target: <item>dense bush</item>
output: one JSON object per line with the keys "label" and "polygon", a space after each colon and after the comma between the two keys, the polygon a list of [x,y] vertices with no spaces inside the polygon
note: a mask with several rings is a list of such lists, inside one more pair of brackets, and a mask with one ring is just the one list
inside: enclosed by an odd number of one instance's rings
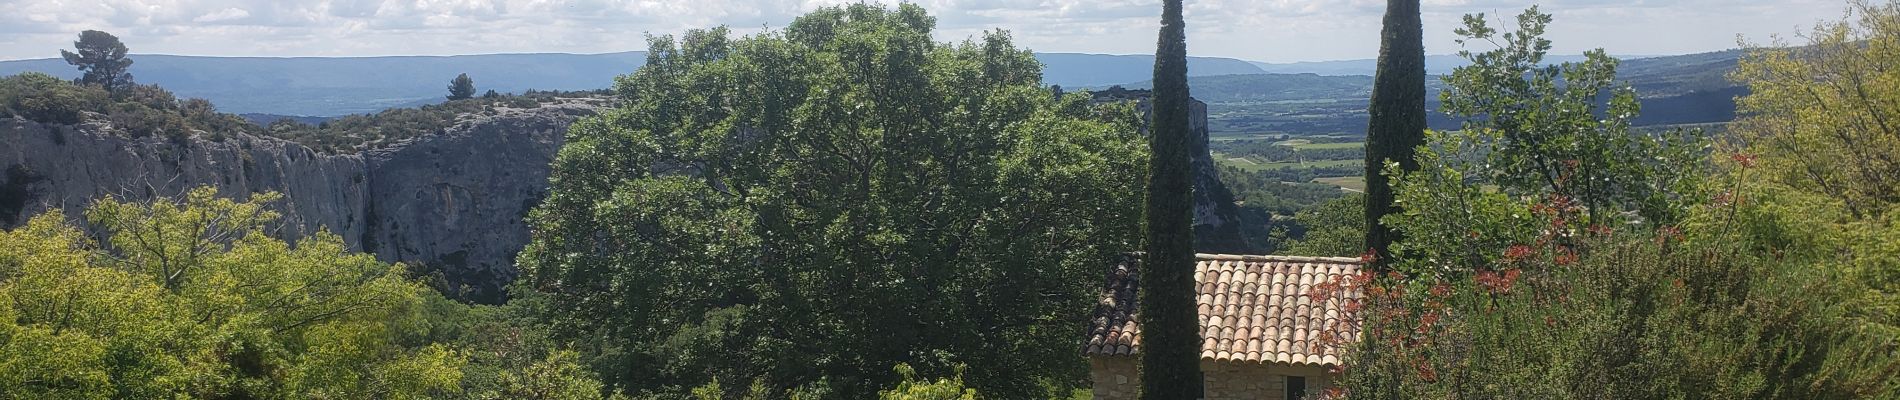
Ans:
{"label": "dense bush", "polygon": [[99,110],[102,104],[108,103],[106,91],[73,85],[54,76],[34,72],[0,78],[0,116],[19,117],[38,122],[48,123],[73,124],[81,122],[82,112]]}
{"label": "dense bush", "polygon": [[516,309],[466,306],[449,301],[402,275],[402,266],[380,263],[368,255],[348,252],[339,237],[323,232],[292,244],[270,238],[262,233],[277,215],[265,205],[277,195],[259,194],[244,202],[215,198],[213,189],[199,188],[178,199],[135,204],[108,198],[89,208],[85,216],[104,234],[105,242],[96,243],[57,212],[37,216],[17,229],[0,233],[0,355],[0,398],[600,398],[599,386],[569,352],[560,352],[535,329],[521,323]]}
{"label": "dense bush", "polygon": [[[1896,272],[1893,220],[1856,220],[1837,199],[1760,179],[1764,165],[1746,151],[1707,157],[1695,143],[1623,132],[1620,124],[1634,116],[1626,90],[1608,98],[1612,118],[1600,119],[1592,112],[1616,65],[1594,50],[1584,63],[1536,67],[1548,43],[1539,37],[1550,17],[1533,10],[1518,18],[1519,31],[1501,36],[1503,49],[1467,55],[1474,63],[1455,72],[1447,90],[1484,101],[1447,100],[1448,108],[1481,114],[1464,132],[1432,134],[1419,154],[1420,171],[1397,176],[1398,199],[1407,211],[1382,220],[1404,234],[1391,275],[1363,275],[1338,285],[1324,285],[1308,295],[1355,310],[1363,337],[1350,356],[1341,392],[1355,398],[1851,399],[1900,397],[1900,340],[1893,335],[1890,291],[1881,288]],[[1475,40],[1494,37],[1482,17],[1471,17],[1460,32]],[[1337,297],[1349,289],[1363,292],[1363,298]]]}
{"label": "dense bush", "polygon": [[625,106],[575,124],[554,166],[549,197],[530,216],[536,237],[521,255],[523,291],[549,300],[558,337],[580,340],[607,383],[636,395],[685,398],[693,383],[758,381],[770,393],[799,392],[826,398],[870,399],[903,379],[889,368],[902,361],[927,376],[950,376],[956,365],[969,365],[965,378],[984,395],[1013,399],[1048,398],[1084,384],[1086,363],[1076,354],[1103,265],[1137,245],[1145,152],[1131,105],[1093,105],[1083,93],[1056,98],[1040,85],[1037,61],[1000,32],[956,44],[932,42],[933,19],[912,3],[894,8],[856,4],[823,8],[796,20],[784,31],[734,39],[723,28],[653,39],[646,66],[616,84]]}
{"label": "dense bush", "polygon": [[1323,256],[1346,257],[1359,256],[1365,252],[1364,240],[1366,225],[1364,213],[1365,195],[1354,193],[1315,205],[1298,211],[1284,230],[1275,231],[1273,239],[1280,245],[1276,251],[1281,254],[1304,256]]}
{"label": "dense bush", "polygon": [[209,101],[201,99],[178,100],[171,92],[154,85],[130,85],[120,93],[109,93],[99,86],[76,85],[45,74],[29,72],[0,79],[0,105],[4,105],[2,116],[15,116],[42,123],[77,124],[85,121],[87,113],[99,113],[117,132],[133,137],[161,136],[176,141],[184,141],[197,131],[210,132],[221,135],[254,132],[259,129],[234,115],[218,113]]}

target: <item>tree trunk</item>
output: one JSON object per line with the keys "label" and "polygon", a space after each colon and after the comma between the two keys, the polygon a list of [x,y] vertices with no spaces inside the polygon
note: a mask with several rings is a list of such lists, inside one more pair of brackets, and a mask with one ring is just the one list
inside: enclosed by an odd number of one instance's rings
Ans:
{"label": "tree trunk", "polygon": [[1140,269],[1139,316],[1142,333],[1140,353],[1141,361],[1142,399],[1157,400],[1195,399],[1203,395],[1199,351],[1201,346],[1193,279],[1194,262],[1192,224],[1192,181],[1189,156],[1190,118],[1182,0],[1165,0],[1162,25],[1155,59],[1153,128],[1150,143],[1152,154],[1146,206],[1146,252]]}
{"label": "tree trunk", "polygon": [[1366,246],[1377,258],[1372,267],[1376,270],[1384,270],[1392,259],[1389,247],[1400,235],[1379,222],[1384,215],[1400,212],[1394,201],[1394,193],[1384,169],[1385,161],[1395,161],[1404,171],[1415,171],[1419,167],[1414,157],[1416,147],[1422,145],[1427,124],[1425,105],[1425,86],[1426,74],[1419,0],[1389,0],[1384,22],[1378,68],[1368,110],[1370,117],[1366,147]]}

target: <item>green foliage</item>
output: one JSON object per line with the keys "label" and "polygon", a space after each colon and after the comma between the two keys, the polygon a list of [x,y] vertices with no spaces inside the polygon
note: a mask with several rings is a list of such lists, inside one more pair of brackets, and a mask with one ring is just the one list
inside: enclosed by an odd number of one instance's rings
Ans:
{"label": "green foliage", "polygon": [[[1804,48],[1752,48],[1733,77],[1754,91],[1739,101],[1746,115],[1736,123],[1737,140],[1725,144],[1724,176],[1731,185],[1716,195],[1717,201],[1734,205],[1734,211],[1696,222],[1733,225],[1744,234],[1732,240],[1758,252],[1813,259],[1815,267],[1837,272],[1848,295],[1849,318],[1876,337],[1900,337],[1900,241],[1895,240],[1900,224],[1900,199],[1889,186],[1897,182],[1877,171],[1895,165],[1890,157],[1900,142],[1879,118],[1894,111],[1887,88],[1895,84],[1889,56],[1900,50],[1900,2],[1874,3],[1853,0],[1848,18],[1816,26]],[[1895,345],[1890,341],[1887,348],[1891,357]]]}
{"label": "green foliage", "polygon": [[1894,67],[1900,58],[1900,2],[1872,3],[1859,0],[1851,2],[1849,19],[1821,24],[1805,35],[1806,46],[1798,48],[1765,48],[1753,46],[1731,77],[1748,85],[1751,93],[1738,101],[1742,115],[1735,129],[1745,144],[1769,170],[1777,183],[1841,198],[1855,215],[1876,216],[1889,211],[1886,206],[1900,202],[1900,177],[1891,172],[1900,169],[1900,123],[1888,118],[1900,110],[1900,70]]}
{"label": "green foliage", "polygon": [[119,133],[133,137],[159,136],[182,142],[196,131],[230,134],[255,132],[257,128],[235,115],[218,113],[212,104],[202,99],[178,100],[172,93],[154,85],[128,84],[117,93],[107,93],[102,87],[75,85],[44,74],[30,72],[0,78],[0,116],[15,116],[38,122],[57,124],[76,124],[85,122],[88,112],[100,114]]}
{"label": "green foliage", "polygon": [[1274,215],[1289,215],[1347,195],[1336,186],[1313,183],[1289,183],[1280,180],[1275,175],[1242,170],[1238,168],[1226,167],[1219,170],[1220,178],[1234,193],[1237,201],[1244,202],[1243,209]]}
{"label": "green foliage", "polygon": [[1148,141],[1152,156],[1147,177],[1143,247],[1138,317],[1143,328],[1140,397],[1144,399],[1182,399],[1196,397],[1202,393],[1203,377],[1200,372],[1201,339],[1196,315],[1194,270],[1192,181],[1190,141],[1192,137],[1184,23],[1182,0],[1164,0],[1154,72],[1153,129]]}
{"label": "green foliage", "polygon": [[566,353],[523,368],[497,362],[499,358],[530,358],[545,350],[502,356],[522,349],[497,346],[473,347],[496,330],[454,317],[494,312],[452,303],[402,275],[402,266],[380,263],[367,254],[349,253],[339,237],[322,232],[290,244],[263,234],[277,216],[266,204],[279,196],[264,192],[242,202],[216,197],[213,188],[198,188],[179,199],[138,203],[106,198],[88,209],[87,216],[107,238],[100,246],[56,212],[35,217],[22,227],[0,234],[0,354],[0,398],[527,398],[516,394],[550,394],[539,398],[598,398],[599,387]]}
{"label": "green foliage", "polygon": [[1291,226],[1284,231],[1285,237],[1280,239],[1284,244],[1278,253],[1287,255],[1349,257],[1363,255],[1364,247],[1364,195],[1350,194],[1303,209],[1293,216]]}
{"label": "green foliage", "polygon": [[580,364],[580,357],[576,352],[563,350],[552,352],[545,359],[538,361],[519,372],[509,372],[501,376],[501,388],[491,395],[477,397],[488,399],[528,399],[567,400],[600,399],[600,384],[593,373]]}
{"label": "green foliage", "polygon": [[1825,268],[1737,252],[1719,243],[1682,242],[1666,233],[1659,237],[1591,238],[1594,250],[1580,258],[1557,247],[1532,247],[1492,266],[1498,270],[1467,278],[1435,277],[1379,284],[1367,306],[1367,346],[1378,346],[1377,352],[1358,352],[1345,383],[1355,398],[1522,398],[1717,399],[1748,398],[1824,399],[1889,398],[1897,393],[1891,374],[1896,368],[1893,336],[1868,335],[1851,324],[1841,300],[1851,289]]}
{"label": "green foliage", "polygon": [[1394,170],[1403,173],[1419,170],[1419,165],[1415,160],[1416,148],[1424,143],[1427,126],[1425,56],[1419,0],[1388,0],[1382,27],[1380,54],[1368,108],[1369,119],[1364,157],[1362,165],[1366,181],[1364,219],[1366,225],[1363,247],[1372,254],[1371,267],[1382,270],[1389,268],[1393,242],[1400,240],[1400,234],[1381,220],[1386,216],[1400,212],[1406,206],[1395,201],[1395,186],[1389,182],[1392,176],[1384,174],[1389,163]]}
{"label": "green foliage", "polygon": [[976,391],[965,387],[962,378],[962,366],[958,367],[955,374],[952,378],[941,378],[935,381],[918,378],[913,368],[908,365],[899,363],[895,369],[903,379],[894,389],[879,391],[879,400],[977,400],[981,398]]}
{"label": "green foliage", "polygon": [[[1531,242],[1545,226],[1533,217],[1534,203],[1561,211],[1555,221],[1587,229],[1649,229],[1675,223],[1692,203],[1702,171],[1704,146],[1694,132],[1677,130],[1659,133],[1631,132],[1629,121],[1638,112],[1633,89],[1614,85],[1616,61],[1597,51],[1587,52],[1585,62],[1545,65],[1542,61],[1550,42],[1541,37],[1550,18],[1533,7],[1518,17],[1518,31],[1499,34],[1481,15],[1467,15],[1461,41],[1497,43],[1499,47],[1486,52],[1460,51],[1473,63],[1448,75],[1444,103],[1448,111],[1470,119],[1460,132],[1428,132],[1428,141],[1417,156],[1419,171],[1407,174],[1391,166],[1387,173],[1405,178],[1396,184],[1398,205],[1411,210],[1382,222],[1413,237],[1394,246],[1395,253],[1415,271],[1467,271],[1491,264],[1505,247]],[[1597,114],[1603,92],[1609,92],[1606,115]]]}
{"label": "green foliage", "polygon": [[325,233],[300,241],[296,247],[263,236],[260,229],[276,215],[263,208],[275,195],[263,194],[243,203],[214,198],[209,188],[192,191],[183,202],[126,203],[106,198],[87,213],[108,235],[110,252],[99,251],[56,213],[35,217],[26,227],[7,233],[4,247],[32,252],[1,255],[0,302],[17,305],[3,328],[21,340],[0,339],[8,346],[54,346],[34,354],[57,358],[15,359],[30,368],[0,370],[2,391],[30,397],[99,396],[142,398],[248,396],[267,397],[420,396],[453,387],[434,377],[459,369],[459,359],[438,349],[405,349],[376,339],[422,289],[402,279],[397,270],[363,255],[346,254],[340,238]]}
{"label": "green foliage", "polygon": [[472,98],[475,94],[475,88],[472,80],[466,73],[462,73],[455,78],[451,80],[448,86],[449,94],[446,99],[453,101],[456,100],[464,100]]}
{"label": "green foliage", "polygon": [[[771,397],[771,391],[765,388],[763,379],[754,379],[751,385],[744,390],[734,393],[729,393],[726,387],[721,384],[717,377],[707,384],[694,388],[691,392],[692,398],[698,400],[723,400],[729,398],[729,394],[743,394],[735,399],[741,400],[765,400]],[[801,397],[794,395],[790,398],[797,399]]]}
{"label": "green foliage", "polygon": [[133,64],[133,60],[126,58],[128,49],[117,37],[105,32],[93,30],[85,30],[79,35],[79,39],[73,43],[77,52],[61,50],[61,55],[67,63],[76,67],[85,73],[75,82],[85,85],[95,85],[112,92],[117,92],[133,86],[133,78],[128,69]]}
{"label": "green foliage", "polygon": [[21,117],[30,120],[47,123],[73,124],[81,121],[82,111],[96,109],[99,105],[107,102],[105,93],[101,90],[91,89],[72,85],[53,76],[34,72],[0,78],[0,115]]}
{"label": "green foliage", "polygon": [[1219,178],[1234,194],[1240,213],[1244,233],[1252,242],[1250,247],[1260,249],[1282,249],[1286,247],[1286,239],[1303,237],[1309,230],[1320,226],[1301,224],[1289,217],[1297,213],[1343,197],[1347,193],[1334,186],[1315,183],[1289,184],[1267,173],[1246,171],[1238,168],[1224,167],[1219,170]]}
{"label": "green foliage", "polygon": [[[1478,223],[1462,241],[1481,243],[1434,257],[1461,258],[1462,270],[1407,259],[1410,280],[1359,281],[1370,297],[1363,304],[1367,346],[1355,354],[1346,384],[1355,397],[1460,398],[1776,398],[1799,399],[1890,398],[1900,394],[1900,384],[1890,378],[1900,367],[1900,341],[1895,340],[1892,288],[1895,266],[1892,221],[1856,221],[1838,199],[1770,183],[1748,157],[1737,157],[1714,189],[1721,192],[1706,202],[1687,203],[1680,227],[1630,230],[1581,225],[1580,206],[1538,202],[1522,205],[1494,193],[1465,198],[1476,212],[1462,213],[1435,203],[1429,213],[1409,214],[1388,221],[1440,218]],[[1428,185],[1456,185],[1419,174],[1406,176],[1407,192]]]}
{"label": "green foliage", "polygon": [[[1501,33],[1489,26],[1482,14],[1465,16],[1465,26],[1457,30],[1462,45],[1480,41],[1497,45],[1497,49],[1481,52],[1461,50],[1460,55],[1473,62],[1446,77],[1447,88],[1441,95],[1446,112],[1466,119],[1463,137],[1452,141],[1466,147],[1454,157],[1481,158],[1484,166],[1463,171],[1473,183],[1495,185],[1502,193],[1512,196],[1543,194],[1564,198],[1583,207],[1586,224],[1618,225],[1636,222],[1653,226],[1668,224],[1680,217],[1683,194],[1695,185],[1703,149],[1697,131],[1676,129],[1652,133],[1630,131],[1631,121],[1641,112],[1634,90],[1615,81],[1618,62],[1599,49],[1586,52],[1584,62],[1548,65],[1543,59],[1551,44],[1542,36],[1551,17],[1533,7],[1517,17],[1517,31]],[[1607,104],[1598,104],[1607,92]]]}
{"label": "green foliage", "polygon": [[559,339],[570,340],[611,386],[635,396],[690,397],[691,383],[760,381],[768,392],[811,398],[868,398],[897,381],[888,368],[901,361],[936,376],[968,364],[978,390],[1005,398],[1047,397],[1043,381],[1063,392],[1083,382],[1085,365],[1075,354],[1101,265],[1137,244],[1141,174],[1147,160],[1131,106],[1092,106],[1083,94],[1055,98],[1038,86],[1039,65],[1000,32],[954,45],[929,41],[934,20],[913,4],[890,9],[866,4],[824,8],[800,18],[785,30],[732,39],[724,28],[652,39],[647,66],[616,81],[624,106],[575,124],[554,166],[550,196],[530,215],[536,237],[522,254],[522,290],[548,302],[545,317]]}
{"label": "green foliage", "polygon": [[[1399,175],[1398,196],[1407,211],[1384,220],[1406,234],[1396,272],[1385,276],[1367,275],[1316,290],[1317,301],[1338,301],[1359,312],[1361,343],[1351,355],[1343,387],[1354,398],[1850,399],[1900,397],[1900,341],[1894,340],[1892,297],[1878,285],[1895,277],[1891,221],[1854,219],[1838,199],[1772,182],[1750,154],[1724,155],[1717,179],[1699,179],[1707,158],[1690,156],[1691,143],[1643,137],[1628,142],[1592,136],[1619,131],[1616,110],[1604,121],[1577,111],[1598,95],[1611,64],[1594,51],[1583,65],[1551,66],[1544,72],[1509,67],[1489,74],[1454,74],[1454,88],[1471,99],[1445,101],[1482,111],[1481,129],[1433,134],[1419,152],[1419,172]],[[1549,17],[1533,10],[1520,17],[1521,31],[1505,35],[1506,50],[1474,57],[1480,71],[1492,60],[1533,61],[1549,43],[1538,37]],[[1481,39],[1495,35],[1474,15],[1462,33]],[[1560,76],[1565,84],[1590,89],[1573,94],[1539,76]],[[1465,86],[1490,79],[1479,75],[1505,76],[1492,90]],[[1491,168],[1506,168],[1530,174],[1530,179],[1515,179]],[[1610,109],[1634,110],[1616,104],[1633,95],[1619,89]],[[1349,289],[1365,293],[1361,298],[1338,297]],[[1537,172],[1558,164],[1562,172]]]}
{"label": "green foliage", "polygon": [[[1210,144],[1217,157],[1242,158],[1246,160],[1220,160],[1219,179],[1234,193],[1246,236],[1254,241],[1253,248],[1294,255],[1335,255],[1333,251],[1310,253],[1289,252],[1288,247],[1305,238],[1309,231],[1320,230],[1329,235],[1346,231],[1360,232],[1351,248],[1358,249],[1336,255],[1355,256],[1363,250],[1363,226],[1349,227],[1311,224],[1316,221],[1295,219],[1297,213],[1346,197],[1348,193],[1333,185],[1312,182],[1315,178],[1363,175],[1364,144],[1357,142],[1335,142],[1332,138],[1315,137],[1286,142],[1279,138],[1214,141]],[[1353,200],[1362,207],[1352,219],[1327,220],[1323,223],[1349,223],[1363,220],[1363,200]],[[1293,163],[1304,166],[1274,168],[1282,163]],[[1303,250],[1326,250],[1322,247],[1303,246]],[[1264,168],[1255,168],[1259,162],[1273,162]],[[1313,166],[1336,161],[1344,165]]]}

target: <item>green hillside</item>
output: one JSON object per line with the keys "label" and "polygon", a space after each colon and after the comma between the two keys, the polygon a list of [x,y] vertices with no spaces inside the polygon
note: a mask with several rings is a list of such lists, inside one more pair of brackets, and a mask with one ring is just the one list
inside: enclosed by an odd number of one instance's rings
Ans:
{"label": "green hillside", "polygon": [[[1209,104],[1210,129],[1215,136],[1293,135],[1359,135],[1365,131],[1365,103],[1371,89],[1372,77],[1363,75],[1251,74],[1190,77],[1190,83],[1195,97]],[[1635,121],[1640,125],[1702,124],[1726,122],[1734,118],[1734,97],[1746,94],[1746,89],[1727,80],[1726,74],[1734,69],[1741,50],[1675,56],[1642,58],[1624,61],[1619,68],[1619,78],[1638,90],[1645,112]],[[1458,123],[1434,111],[1430,116],[1432,128],[1455,129]],[[1435,79],[1428,82],[1428,108],[1435,110],[1442,83]],[[1146,80],[1120,85],[1128,88],[1145,89],[1151,84]]]}

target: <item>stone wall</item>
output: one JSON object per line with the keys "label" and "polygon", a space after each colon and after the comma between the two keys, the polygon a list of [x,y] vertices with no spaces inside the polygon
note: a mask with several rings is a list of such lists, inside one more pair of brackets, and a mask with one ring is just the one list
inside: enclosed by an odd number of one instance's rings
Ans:
{"label": "stone wall", "polygon": [[[1234,362],[1203,361],[1202,370],[1205,377],[1204,386],[1207,400],[1284,400],[1286,376],[1300,376],[1306,379],[1306,394],[1310,397],[1316,396],[1331,385],[1332,375],[1322,367]],[[1138,358],[1129,356],[1097,356],[1090,359],[1094,398],[1098,400],[1136,400],[1139,387]]]}

